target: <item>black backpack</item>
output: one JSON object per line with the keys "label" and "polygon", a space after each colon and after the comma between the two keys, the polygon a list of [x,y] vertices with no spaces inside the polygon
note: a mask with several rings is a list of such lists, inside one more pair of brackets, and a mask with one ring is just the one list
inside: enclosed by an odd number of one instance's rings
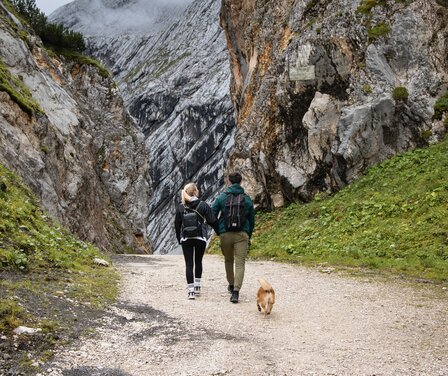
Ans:
{"label": "black backpack", "polygon": [[202,237],[202,223],[204,223],[204,218],[199,212],[194,209],[184,206],[184,210],[182,214],[182,232],[183,238],[187,238]]}
{"label": "black backpack", "polygon": [[238,194],[226,193],[225,207],[224,212],[224,217],[225,227],[227,231],[243,231],[245,220],[245,194]]}

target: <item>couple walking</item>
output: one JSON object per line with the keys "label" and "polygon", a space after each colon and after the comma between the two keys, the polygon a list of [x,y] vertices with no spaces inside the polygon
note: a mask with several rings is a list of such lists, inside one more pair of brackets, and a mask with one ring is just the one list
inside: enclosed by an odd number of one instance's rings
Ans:
{"label": "couple walking", "polygon": [[207,237],[206,224],[210,225],[219,236],[222,250],[225,260],[225,267],[228,284],[228,290],[231,294],[230,302],[237,303],[239,299],[239,293],[244,279],[245,265],[250,240],[254,227],[255,215],[252,201],[241,186],[242,177],[240,173],[235,172],[228,175],[229,187],[219,195],[211,207],[205,202],[199,199],[199,190],[195,183],[190,183],[185,186],[181,194],[182,203],[177,207],[175,219],[175,227],[177,239],[182,248],[186,266],[186,276],[188,287],[188,299],[194,299],[201,292],[202,260],[205,252]]}

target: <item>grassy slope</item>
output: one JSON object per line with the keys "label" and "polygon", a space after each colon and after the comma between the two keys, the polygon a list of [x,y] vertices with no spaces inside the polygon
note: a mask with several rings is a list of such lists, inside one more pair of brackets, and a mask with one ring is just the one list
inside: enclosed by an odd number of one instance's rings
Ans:
{"label": "grassy slope", "polygon": [[[13,359],[7,362],[9,366],[29,372],[30,361],[28,353],[34,354],[34,363],[50,356],[52,347],[60,340],[68,340],[81,332],[91,316],[93,319],[101,307],[114,299],[117,293],[117,274],[113,269],[96,266],[93,262],[94,257],[101,257],[99,250],[92,246],[76,239],[65,230],[49,219],[39,207],[35,198],[12,173],[0,165],[0,334],[10,339],[14,328],[20,325],[43,329],[38,335],[32,336],[30,341],[26,336],[18,340],[23,346],[17,351],[10,352],[12,344],[7,341],[0,342],[0,352],[12,353]],[[0,361],[0,375],[7,366]]]}
{"label": "grassy slope", "polygon": [[340,267],[358,267],[406,276],[415,279],[430,279],[436,281],[448,281],[448,139],[436,145],[397,156],[369,170],[365,176],[331,197],[319,196],[309,204],[293,204],[284,209],[269,213],[257,213],[257,225],[249,255],[254,258],[270,258],[298,262],[308,265],[330,265]]}

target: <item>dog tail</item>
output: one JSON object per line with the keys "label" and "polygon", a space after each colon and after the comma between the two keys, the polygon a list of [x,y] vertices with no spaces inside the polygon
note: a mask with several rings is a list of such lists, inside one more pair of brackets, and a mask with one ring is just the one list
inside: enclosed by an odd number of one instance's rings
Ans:
{"label": "dog tail", "polygon": [[269,292],[273,290],[272,286],[265,280],[261,278],[258,280],[263,290],[266,290],[264,291]]}

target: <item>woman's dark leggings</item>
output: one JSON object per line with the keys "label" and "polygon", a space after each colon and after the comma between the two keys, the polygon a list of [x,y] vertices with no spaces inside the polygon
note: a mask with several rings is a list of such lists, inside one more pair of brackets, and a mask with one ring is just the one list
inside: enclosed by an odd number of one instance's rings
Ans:
{"label": "woman's dark leggings", "polygon": [[[181,243],[182,248],[186,266],[186,276],[188,284],[194,283],[194,277],[201,278],[202,274],[202,261],[205,251],[206,246],[206,242],[198,239],[188,239]],[[193,272],[193,266],[194,268],[194,275]]]}

